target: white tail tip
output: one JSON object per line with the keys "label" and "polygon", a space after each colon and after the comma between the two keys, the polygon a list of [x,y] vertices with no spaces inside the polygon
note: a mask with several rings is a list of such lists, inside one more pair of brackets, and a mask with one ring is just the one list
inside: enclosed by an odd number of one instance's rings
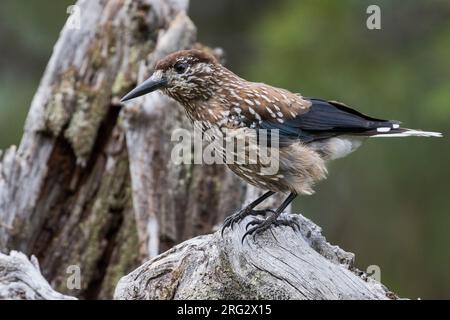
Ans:
{"label": "white tail tip", "polygon": [[373,135],[372,137],[408,137],[412,136],[427,137],[443,137],[442,133],[436,132],[432,132],[417,130],[409,129],[405,129],[405,131],[404,132],[394,133],[389,133]]}

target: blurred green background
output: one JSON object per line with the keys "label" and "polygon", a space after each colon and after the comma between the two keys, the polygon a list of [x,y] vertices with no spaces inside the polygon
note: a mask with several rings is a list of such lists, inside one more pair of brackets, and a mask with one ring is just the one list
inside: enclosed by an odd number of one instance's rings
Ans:
{"label": "blurred green background", "polygon": [[[205,44],[225,48],[228,67],[245,78],[287,88],[305,95],[341,101],[373,116],[402,120],[405,126],[449,133],[450,129],[450,0],[419,1],[331,0],[271,0],[218,0],[214,1],[192,0],[190,14],[199,29],[199,40]],[[298,199],[294,208],[322,226],[328,240],[356,254],[358,268],[363,269],[372,264],[380,265],[382,282],[401,296],[412,298],[450,298],[450,181],[450,142],[446,136],[442,139],[411,138],[407,139],[373,139],[348,158],[337,161],[331,166],[329,179],[318,186],[316,195]],[[39,5],[26,1],[3,0],[0,4],[0,149],[19,143],[26,114],[60,29],[67,18],[66,9],[74,1],[62,0],[40,0]],[[366,25],[366,7],[374,3],[381,7],[382,30],[367,30]]]}

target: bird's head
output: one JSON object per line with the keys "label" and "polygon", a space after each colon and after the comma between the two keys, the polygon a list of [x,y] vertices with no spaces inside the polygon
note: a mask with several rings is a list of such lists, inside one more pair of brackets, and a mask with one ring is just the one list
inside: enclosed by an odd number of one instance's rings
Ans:
{"label": "bird's head", "polygon": [[189,103],[199,99],[207,100],[212,95],[217,84],[215,80],[215,74],[221,66],[213,56],[203,51],[193,49],[179,51],[169,55],[159,61],[156,65],[153,74],[146,80],[122,98],[122,102],[138,97],[157,90],[161,90],[168,95],[182,103]]}

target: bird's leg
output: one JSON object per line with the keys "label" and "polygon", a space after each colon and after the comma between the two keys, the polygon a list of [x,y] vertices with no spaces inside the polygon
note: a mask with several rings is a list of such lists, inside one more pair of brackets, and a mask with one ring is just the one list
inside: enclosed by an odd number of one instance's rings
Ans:
{"label": "bird's leg", "polygon": [[294,230],[300,227],[290,220],[284,219],[278,219],[279,216],[286,208],[295,198],[298,194],[291,193],[280,206],[276,211],[268,210],[273,214],[266,219],[262,220],[256,220],[252,221],[247,224],[247,228],[252,225],[254,226],[248,230],[243,236],[242,243],[247,235],[255,235],[269,229],[271,225],[279,226],[283,225],[292,227]]}
{"label": "bird's leg", "polygon": [[264,212],[264,210],[259,210],[257,211],[253,210],[256,206],[260,204],[275,193],[275,192],[271,191],[268,191],[260,197],[239,211],[227,217],[224,222],[222,229],[222,235],[224,230],[224,229],[230,226],[233,227],[234,224],[237,223],[247,216],[250,215],[256,215]]}

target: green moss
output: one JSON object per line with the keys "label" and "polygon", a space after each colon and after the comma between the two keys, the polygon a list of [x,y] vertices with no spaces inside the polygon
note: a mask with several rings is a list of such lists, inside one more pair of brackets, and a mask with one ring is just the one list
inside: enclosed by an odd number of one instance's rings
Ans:
{"label": "green moss", "polygon": [[[98,281],[98,277],[103,277],[101,288],[105,298],[110,298],[113,290],[119,278],[125,273],[125,269],[136,261],[135,256],[137,256],[137,237],[133,219],[128,219],[122,215],[132,215],[131,205],[132,207],[127,152],[124,150],[114,158],[114,167],[105,171],[98,187],[94,185],[85,190],[86,194],[79,197],[89,196],[93,189],[97,190],[93,196],[93,203],[85,208],[80,210],[80,214],[84,215],[75,232],[80,234],[79,239],[71,244],[66,244],[66,248],[71,248],[68,252],[69,256],[66,265],[80,265],[82,275],[81,294],[85,293],[94,279]],[[67,293],[65,268],[61,268],[60,279],[58,290]],[[104,258],[109,246],[114,246],[114,255],[105,262]],[[108,263],[108,270],[99,270],[99,263]],[[95,184],[96,178],[92,177],[93,181],[87,181],[88,185]],[[81,210],[89,210],[84,214]],[[107,289],[103,289],[103,285],[107,286]],[[75,292],[67,292],[72,294]]]}
{"label": "green moss", "polygon": [[88,52],[91,59],[90,60],[90,67],[94,69],[99,69],[103,64],[105,60],[105,58],[102,52],[102,48],[100,43],[96,42],[90,47],[90,48]]}
{"label": "green moss", "polygon": [[63,128],[67,123],[72,115],[73,105],[73,97],[75,96],[76,88],[76,79],[77,75],[75,69],[70,68],[62,74],[60,82],[51,88],[53,93],[45,108],[44,115],[45,130],[52,132],[54,136],[58,136]]}
{"label": "green moss", "polygon": [[[104,217],[111,219],[111,214],[115,214],[120,211],[123,216],[122,223],[116,236],[108,241],[113,241],[114,251],[111,257],[102,282],[101,289],[101,296],[104,298],[111,298],[115,287],[120,278],[129,271],[130,267],[134,267],[138,261],[138,241],[132,208],[131,191],[129,173],[129,165],[126,151],[123,152],[117,160],[113,175],[106,175],[102,181],[99,191],[99,196],[94,206],[95,216]],[[95,244],[104,239],[104,231],[98,230],[88,241],[93,245],[91,254],[94,258],[98,258],[99,254],[96,250]],[[93,223],[100,223],[104,225],[102,218],[94,219]],[[90,226],[89,228],[95,228],[95,226]],[[99,249],[104,250],[104,248]]]}
{"label": "green moss", "polygon": [[112,96],[120,96],[127,92],[134,83],[137,76],[137,71],[139,64],[153,48],[153,43],[149,42],[147,43],[132,46],[129,48],[128,65],[125,72],[119,72],[116,77],[113,84],[112,89]]}
{"label": "green moss", "polygon": [[77,158],[78,164],[84,166],[90,154],[96,140],[99,127],[105,116],[108,111],[107,97],[106,97],[96,90],[95,91],[88,87],[78,89],[76,96],[76,109],[64,134],[65,138],[69,141]]}
{"label": "green moss", "polygon": [[97,36],[97,40],[92,43],[88,50],[88,54],[90,63],[90,68],[97,70],[107,65],[111,54],[114,54],[116,50],[116,34],[118,33],[112,25],[111,23],[106,23],[101,30],[98,31]]}
{"label": "green moss", "polygon": [[130,48],[129,59],[129,63],[130,65],[134,65],[139,61],[142,54],[143,49],[142,46],[133,46]]}
{"label": "green moss", "polygon": [[102,288],[99,298],[112,298],[116,286],[119,280],[139,264],[138,249],[138,240],[136,227],[132,209],[131,197],[129,197],[129,203],[124,211],[125,215],[123,224],[116,240],[117,246],[115,249],[114,255],[111,260],[101,286]]}
{"label": "green moss", "polygon": [[112,89],[112,95],[115,96],[120,96],[122,95],[132,86],[133,82],[124,72],[119,72],[113,84]]}

